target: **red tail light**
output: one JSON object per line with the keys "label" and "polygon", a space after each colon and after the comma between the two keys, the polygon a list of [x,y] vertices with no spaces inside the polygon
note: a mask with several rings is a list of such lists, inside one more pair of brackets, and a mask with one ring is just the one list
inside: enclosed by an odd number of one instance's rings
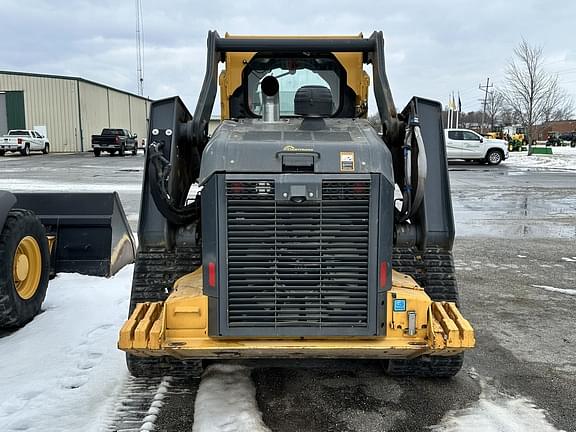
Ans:
{"label": "red tail light", "polygon": [[22,140],[23,139],[19,138],[18,137],[17,142],[19,145],[22,144]]}
{"label": "red tail light", "polygon": [[120,142],[120,140],[119,136],[116,136],[115,138],[115,142],[118,143]]}
{"label": "red tail light", "polygon": [[244,184],[239,182],[236,182],[231,184],[231,192],[235,194],[239,194],[243,193],[245,189]]}
{"label": "red tail light", "polygon": [[380,271],[379,278],[380,288],[383,289],[386,287],[387,281],[387,262],[383,260],[380,264]]}
{"label": "red tail light", "polygon": [[214,288],[216,284],[216,267],[214,262],[210,262],[208,265],[208,285],[212,288]]}
{"label": "red tail light", "polygon": [[353,187],[354,193],[359,194],[363,194],[367,192],[367,185],[364,183],[355,183]]}

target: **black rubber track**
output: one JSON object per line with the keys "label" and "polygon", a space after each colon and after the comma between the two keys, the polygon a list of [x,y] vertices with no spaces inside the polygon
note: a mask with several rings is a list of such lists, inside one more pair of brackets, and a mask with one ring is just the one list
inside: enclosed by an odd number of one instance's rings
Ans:
{"label": "black rubber track", "polygon": [[[0,235],[0,328],[19,328],[31,320],[39,313],[46,294],[49,279],[50,265],[50,256],[48,244],[44,227],[32,211],[20,209],[12,209],[8,214]],[[41,275],[37,290],[31,298],[25,300],[18,295],[12,274],[13,270],[13,259],[20,240],[27,236],[33,236],[40,248],[42,263]]]}
{"label": "black rubber track", "polygon": [[[172,251],[166,251],[162,249],[141,251],[138,252],[133,277],[130,307],[131,314],[137,303],[151,301],[164,301],[168,296],[174,282],[182,276],[193,271],[201,265],[201,253],[200,248],[179,248]],[[181,377],[198,378],[202,373],[202,362],[198,360],[181,361],[168,356],[156,357],[139,357],[127,353],[126,358],[128,368],[131,374],[136,377],[155,377],[168,375]]]}
{"label": "black rubber track", "polygon": [[[411,275],[425,290],[433,301],[449,301],[458,303],[459,299],[452,254],[448,251],[437,249],[428,249],[423,254],[408,248],[395,248],[393,252],[393,268],[397,271]],[[389,360],[384,362],[386,373],[393,376],[407,376],[447,378],[456,375],[461,369],[463,362],[463,354],[453,356],[441,357],[423,357],[413,360]]]}

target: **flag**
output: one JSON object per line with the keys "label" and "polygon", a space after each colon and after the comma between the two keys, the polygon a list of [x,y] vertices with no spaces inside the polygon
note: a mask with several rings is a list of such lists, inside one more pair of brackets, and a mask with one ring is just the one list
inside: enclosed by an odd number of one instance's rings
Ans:
{"label": "flag", "polygon": [[462,108],[460,96],[458,91],[458,112],[462,112],[461,108]]}
{"label": "flag", "polygon": [[450,110],[454,111],[456,107],[455,106],[455,102],[453,92],[449,97],[449,101],[448,106]]}

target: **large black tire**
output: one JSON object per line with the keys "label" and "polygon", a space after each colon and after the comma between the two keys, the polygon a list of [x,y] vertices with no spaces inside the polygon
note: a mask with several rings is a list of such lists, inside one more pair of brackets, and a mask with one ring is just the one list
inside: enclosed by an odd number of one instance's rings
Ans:
{"label": "large black tire", "polygon": [[[31,320],[40,312],[42,303],[45,297],[48,284],[50,268],[50,254],[45,229],[33,212],[26,210],[14,209],[9,212],[4,225],[0,234],[0,328],[19,328]],[[17,290],[14,272],[14,261],[18,245],[21,240],[29,236],[33,238],[39,248],[40,262],[41,267],[39,280],[32,292],[24,299]]]}
{"label": "large black tire", "polygon": [[133,150],[132,148],[132,153],[130,153],[134,156],[138,155],[137,154],[138,149],[137,145],[134,145]]}
{"label": "large black tire", "polygon": [[21,155],[24,156],[30,156],[30,146],[29,144],[25,144],[24,148],[21,150],[20,151]]}
{"label": "large black tire", "polygon": [[[459,303],[459,298],[452,256],[451,252],[439,249],[428,249],[422,254],[408,248],[395,248],[393,254],[393,268],[397,271],[411,275],[425,290],[433,301],[447,301]],[[452,377],[460,371],[463,361],[463,354],[441,357],[435,356],[425,356],[412,360],[386,360],[383,365],[386,373],[392,376],[408,376],[446,378]]]}
{"label": "large black tire", "polygon": [[501,149],[492,149],[487,152],[485,159],[485,162],[490,165],[497,165],[501,163],[504,159],[504,155]]}
{"label": "large black tire", "polygon": [[49,154],[50,148],[49,143],[45,143],[44,148],[42,151],[43,154]]}
{"label": "large black tire", "polygon": [[101,150],[99,149],[95,149],[93,150],[94,154],[95,157],[99,157],[101,154]]}
{"label": "large black tire", "polygon": [[[134,271],[130,305],[130,314],[138,303],[150,301],[164,301],[168,296],[174,282],[180,277],[193,271],[201,265],[200,248],[179,248],[173,251],[166,251],[162,249],[139,251],[137,255]],[[198,379],[202,372],[202,362],[198,360],[181,361],[168,356],[160,357],[143,357],[127,354],[126,359],[128,370],[134,377],[152,377],[169,375],[174,376],[185,376]]]}
{"label": "large black tire", "polygon": [[0,157],[4,156],[5,155],[5,151],[4,150],[0,150]]}
{"label": "large black tire", "polygon": [[120,147],[119,152],[119,156],[124,157],[125,155],[125,144],[121,144]]}

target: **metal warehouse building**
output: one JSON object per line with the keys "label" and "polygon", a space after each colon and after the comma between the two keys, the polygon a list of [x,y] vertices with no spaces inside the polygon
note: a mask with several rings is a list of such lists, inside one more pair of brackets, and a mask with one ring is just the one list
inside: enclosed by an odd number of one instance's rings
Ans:
{"label": "metal warehouse building", "polygon": [[137,134],[140,140],[146,137],[150,101],[145,98],[82,78],[19,72],[0,71],[0,136],[12,129],[36,129],[48,138],[53,152],[78,152],[91,150],[91,135],[100,133],[103,128],[123,128]]}

